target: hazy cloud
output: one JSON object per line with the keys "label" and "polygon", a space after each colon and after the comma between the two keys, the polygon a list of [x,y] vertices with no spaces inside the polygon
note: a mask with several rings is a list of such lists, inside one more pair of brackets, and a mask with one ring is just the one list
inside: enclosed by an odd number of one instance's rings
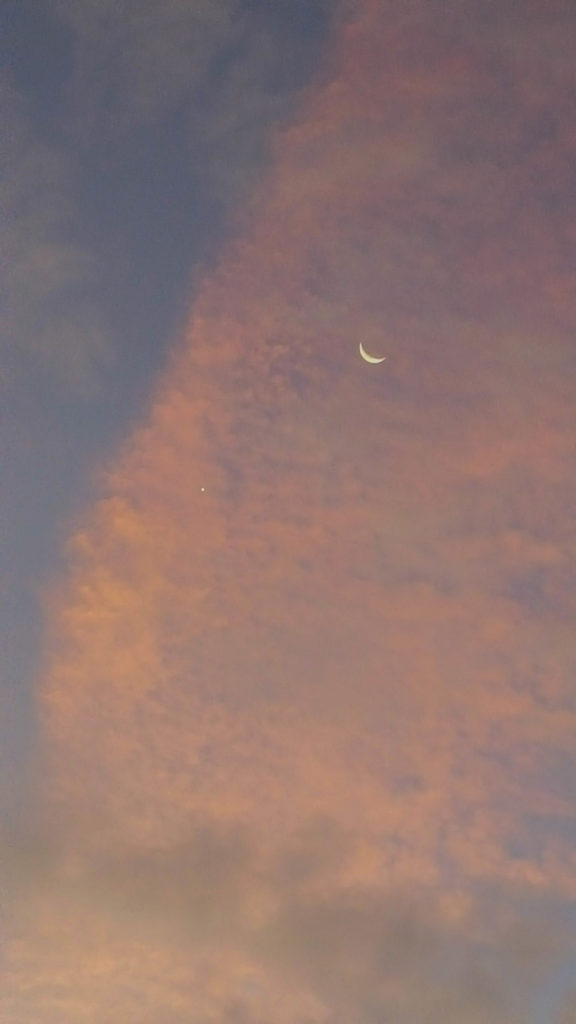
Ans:
{"label": "hazy cloud", "polygon": [[291,112],[297,92],[312,74],[330,22],[339,5],[328,0],[283,0],[274,4],[244,0],[201,0],[191,3],[186,0],[125,0],[120,4],[79,0],[53,0],[53,10],[74,33],[77,61],[72,83],[76,133],[89,151],[96,140],[111,160],[124,161],[130,149],[127,134],[137,146],[145,131],[178,114],[179,131],[187,135],[192,187],[199,176],[205,183],[212,201],[227,209],[249,193],[267,163],[270,130]]}
{"label": "hazy cloud", "polygon": [[[84,856],[73,847],[43,852],[36,839],[12,850],[19,873],[18,897],[8,912],[34,950],[34,930],[41,936],[52,914],[59,913],[65,926],[55,928],[49,962],[37,961],[39,988],[16,995],[11,1021],[49,1006],[48,990],[70,953],[68,929],[84,933],[77,973],[60,1008],[62,1021],[72,1020],[73,1006],[83,1006],[88,995],[92,1013],[111,1005],[129,1023],[164,1013],[173,1021],[265,1021],[273,1007],[279,1021],[376,1024],[384,1018],[398,1024],[505,1024],[528,1021],[536,992],[551,981],[572,950],[576,935],[556,903],[519,888],[442,893],[426,886],[403,888],[346,883],[345,875],[358,852],[355,841],[325,819],[311,822],[288,843],[262,848],[246,830],[206,821],[174,847],[121,849]],[[159,991],[145,968],[151,957],[164,962],[166,956],[175,958],[175,970],[167,966],[166,982],[183,985],[178,958],[184,957],[195,994],[187,1010],[171,1014],[168,994]],[[89,985],[84,963],[89,956],[97,963],[100,981]],[[285,873],[286,860],[299,861],[300,871],[289,876]],[[107,954],[120,957],[118,976]],[[131,1007],[131,991],[139,992],[138,1009]],[[18,967],[18,947],[8,951]],[[130,961],[138,948],[143,963]],[[204,978],[195,972],[204,963]],[[48,967],[54,977],[40,973]]]}
{"label": "hazy cloud", "polygon": [[[63,54],[58,83],[41,79],[36,93],[33,76],[17,76],[18,86],[2,86],[3,180],[0,195],[3,223],[3,348],[15,358],[17,374],[46,375],[80,395],[92,394],[113,371],[125,378],[136,377],[147,368],[146,346],[161,351],[170,341],[164,335],[178,319],[175,302],[183,302],[194,264],[206,257],[220,238],[229,212],[247,195],[267,163],[270,130],[292,110],[296,94],[311,74],[327,30],[331,4],[290,0],[273,5],[237,0],[192,3],[182,0],[111,3],[76,0],[51,0],[39,10],[28,9],[23,20],[32,35],[48,20]],[[23,34],[14,45],[24,48],[29,41]],[[127,380],[118,389],[118,401],[129,386]],[[127,348],[133,359],[114,358]]]}
{"label": "hazy cloud", "polygon": [[[118,3],[87,0],[49,0],[53,11],[74,31],[77,41],[76,97],[81,111],[97,110],[97,120],[139,123],[157,119],[184,99],[198,98],[198,87],[218,91],[230,70],[237,73],[243,64],[245,75],[261,76],[260,103],[268,100],[266,93],[279,94],[302,83],[298,76],[306,73],[307,60],[320,40],[321,30],[339,5],[328,0],[281,0],[275,5],[247,0],[195,0],[194,4],[184,0],[124,0]],[[228,100],[244,107],[247,97],[238,92]],[[253,65],[247,63],[248,50],[253,59]],[[257,107],[252,116],[259,117]]]}
{"label": "hazy cloud", "polygon": [[0,93],[0,114],[3,124],[1,208],[3,265],[2,284],[2,327],[0,339],[5,366],[41,382],[46,375],[52,376],[79,394],[92,393],[112,358],[113,340],[102,319],[97,293],[98,273],[94,255],[81,239],[79,212],[74,200],[77,167],[65,150],[44,140],[35,129],[24,101],[5,85]]}
{"label": "hazy cloud", "polygon": [[82,130],[92,131],[107,124],[122,129],[161,117],[176,104],[183,100],[206,72],[215,55],[229,39],[238,5],[227,0],[211,3],[206,0],[190,3],[185,0],[154,0],[113,2],[85,0],[53,0],[51,7],[73,31],[76,37],[77,57],[74,86],[77,109],[82,121]]}

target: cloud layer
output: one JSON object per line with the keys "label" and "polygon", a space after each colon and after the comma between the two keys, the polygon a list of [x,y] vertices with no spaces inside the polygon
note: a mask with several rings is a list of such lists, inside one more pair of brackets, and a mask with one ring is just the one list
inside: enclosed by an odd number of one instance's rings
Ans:
{"label": "cloud layer", "polygon": [[[68,575],[47,599],[50,634],[38,699],[45,737],[44,798],[64,850],[43,907],[13,958],[20,986],[8,1009],[14,1021],[30,1017],[30,1000],[45,998],[45,1020],[95,1020],[121,1011],[123,1020],[324,1022],[523,1022],[529,1020],[531,992],[568,953],[571,941],[557,906],[574,898],[574,523],[573,411],[575,404],[573,331],[571,53],[576,26],[563,5],[493,8],[471,2],[451,9],[439,28],[436,5],[366,4],[345,27],[298,122],[278,136],[272,177],[245,212],[245,229],[198,292],[183,343],[158,387],[147,421],[134,431],[98,484],[100,496],[71,539]],[[357,356],[358,340],[388,355],[381,367],[367,367]],[[78,928],[90,921],[89,951],[76,951]]]}
{"label": "cloud layer", "polygon": [[[476,900],[466,896],[448,899],[425,888],[342,883],[355,853],[350,837],[324,819],[307,822],[274,856],[266,855],[246,830],[204,822],[172,848],[126,848],[85,862],[70,859],[62,849],[30,837],[12,852],[20,873],[10,877],[26,894],[13,921],[8,904],[8,923],[26,928],[26,944],[36,972],[27,978],[25,963],[19,991],[2,1003],[10,1022],[38,1016],[45,1022],[91,1021],[108,1012],[139,1021],[166,1020],[180,1024],[207,1021],[339,1023],[351,1019],[367,1024],[381,1020],[494,1024],[529,1021],[536,995],[569,957],[576,936],[556,906],[520,888],[486,890]],[[83,943],[76,941],[78,919],[83,921]]]}

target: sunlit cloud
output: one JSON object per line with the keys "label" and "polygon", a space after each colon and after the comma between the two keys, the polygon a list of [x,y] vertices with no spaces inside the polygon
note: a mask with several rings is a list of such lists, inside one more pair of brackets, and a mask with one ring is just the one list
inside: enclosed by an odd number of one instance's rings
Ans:
{"label": "sunlit cloud", "polygon": [[[423,5],[369,5],[346,25],[296,123],[278,135],[271,179],[245,211],[244,229],[195,296],[187,329],[146,415],[96,483],[98,495],[70,539],[67,572],[46,599],[49,640],[37,697],[44,734],[44,800],[60,844],[50,863],[54,885],[35,867],[46,909],[31,933],[47,989],[75,963],[79,980],[48,1020],[90,1020],[121,1007],[124,1020],[242,1021],[379,1022],[525,1023],[534,993],[566,957],[574,937],[557,907],[574,899],[574,578],[576,477],[573,468],[574,348],[570,333],[574,310],[565,290],[573,199],[564,167],[570,148],[566,91],[574,73],[562,56],[573,22],[558,28],[551,47],[539,47],[540,7],[534,3],[520,26],[506,7],[505,28],[470,2],[468,26],[453,12],[444,31],[433,27]],[[360,338],[388,359],[370,368],[357,357]],[[74,951],[80,922],[89,920],[89,950]],[[17,994],[10,1010],[16,1022],[33,1002]],[[553,125],[541,120],[556,96]]]}

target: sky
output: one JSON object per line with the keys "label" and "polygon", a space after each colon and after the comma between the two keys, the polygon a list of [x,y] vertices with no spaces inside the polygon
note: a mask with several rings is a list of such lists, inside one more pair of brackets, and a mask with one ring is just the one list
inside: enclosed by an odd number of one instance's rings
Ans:
{"label": "sky", "polygon": [[[574,10],[565,0],[360,0],[345,4],[295,0],[24,0],[3,13],[2,328],[2,571],[0,858],[4,892],[0,1016],[8,1024],[432,1024],[574,1024],[576,1020],[576,636],[576,450]],[[364,363],[358,344],[386,361]]]}

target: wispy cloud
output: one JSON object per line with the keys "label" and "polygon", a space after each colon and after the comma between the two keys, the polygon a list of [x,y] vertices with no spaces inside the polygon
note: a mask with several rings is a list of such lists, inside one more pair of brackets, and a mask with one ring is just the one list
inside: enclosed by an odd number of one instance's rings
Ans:
{"label": "wispy cloud", "polygon": [[47,374],[79,394],[93,392],[111,362],[114,343],[98,305],[98,270],[93,252],[82,241],[81,222],[75,200],[77,166],[65,149],[45,140],[35,128],[25,102],[9,86],[4,86],[0,98],[3,126],[1,206],[2,212],[3,293],[2,342],[5,363],[12,364],[14,374],[23,373],[36,381],[36,387]]}
{"label": "wispy cloud", "polygon": [[77,59],[73,85],[76,131],[90,149],[95,136],[111,157],[122,160],[128,132],[136,138],[177,113],[183,116],[180,130],[189,135],[189,149],[193,176],[207,180],[213,200],[229,209],[250,190],[266,163],[269,129],[292,111],[294,98],[311,73],[330,21],[339,5],[320,0],[304,5],[298,0],[288,0],[272,5],[247,3],[243,0],[205,0],[192,4],[182,0],[111,3],[100,3],[97,7],[85,0],[53,0],[53,10],[75,34]]}
{"label": "wispy cloud", "polygon": [[[164,351],[178,311],[166,312],[166,293],[173,303],[194,269],[220,239],[227,217],[250,191],[267,162],[270,128],[291,111],[297,94],[310,75],[329,22],[328,7],[319,0],[303,9],[298,0],[269,8],[240,2],[190,3],[177,0],[94,4],[80,0],[53,0],[42,13],[63,28],[61,44],[70,61],[71,73],[59,83],[60,103],[51,106],[49,97],[35,93],[33,80],[2,87],[3,183],[0,198],[3,222],[3,349],[15,359],[17,376],[56,380],[73,394],[93,396],[114,373],[136,378],[146,362],[143,346],[135,343],[132,334],[146,334],[146,316],[139,320],[137,308],[151,306],[156,332],[146,345]],[[167,251],[157,258],[156,278],[151,286],[152,250],[162,239]],[[127,348],[133,360],[115,358]],[[178,218],[170,215],[171,203],[179,206]],[[188,238],[179,238],[185,224]]]}

